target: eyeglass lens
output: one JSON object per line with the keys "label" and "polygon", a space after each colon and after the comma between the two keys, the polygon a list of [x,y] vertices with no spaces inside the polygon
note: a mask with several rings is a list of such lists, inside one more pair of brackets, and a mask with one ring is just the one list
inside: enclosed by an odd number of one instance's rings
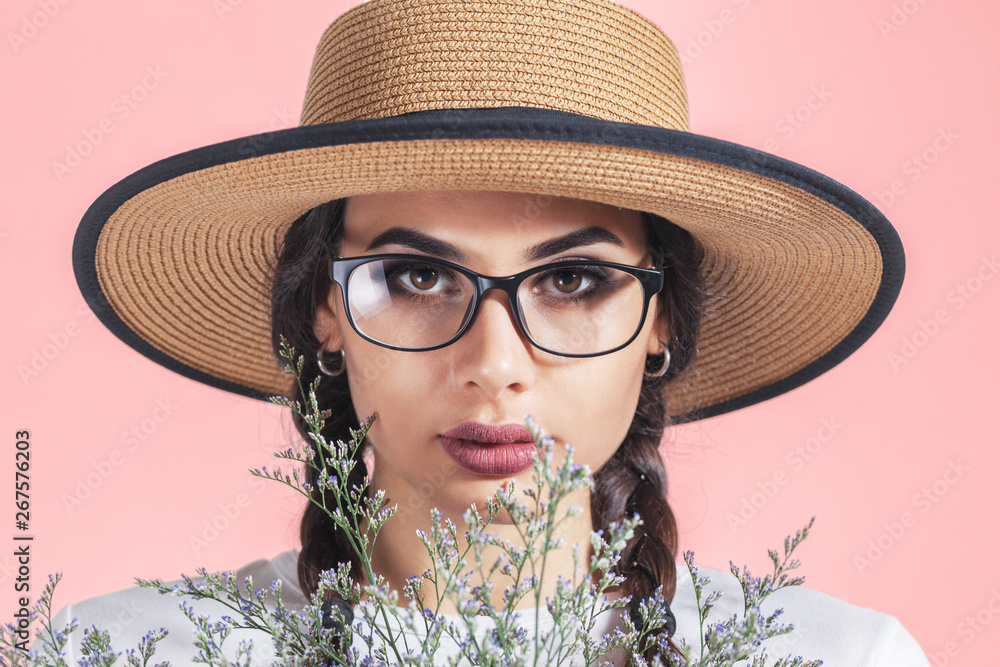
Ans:
{"label": "eyeglass lens", "polygon": [[[620,347],[634,335],[642,318],[644,299],[642,284],[635,276],[615,268],[582,263],[538,272],[527,277],[518,288],[517,301],[528,334],[538,346],[559,354],[596,354]],[[452,340],[471,315],[476,288],[469,278],[447,266],[430,261],[389,259],[371,261],[355,268],[348,282],[348,302],[352,319],[360,332],[386,345],[410,349],[435,347]]]}

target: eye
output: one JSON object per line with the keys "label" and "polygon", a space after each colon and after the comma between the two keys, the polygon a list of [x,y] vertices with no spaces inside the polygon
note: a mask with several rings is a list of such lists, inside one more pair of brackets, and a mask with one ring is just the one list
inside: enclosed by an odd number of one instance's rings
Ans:
{"label": "eye", "polygon": [[410,285],[419,290],[429,290],[437,284],[440,278],[438,271],[429,267],[412,268],[404,275],[409,281]]}
{"label": "eye", "polygon": [[559,292],[566,294],[571,294],[579,290],[585,279],[582,272],[577,270],[560,270],[550,274],[554,285]]}
{"label": "eye", "polygon": [[610,276],[606,270],[595,266],[579,266],[577,267],[565,267],[540,274],[532,288],[532,292],[536,294],[544,292],[552,295],[577,296],[594,293],[604,287],[609,281]]}
{"label": "eye", "polygon": [[401,262],[387,267],[386,273],[388,278],[402,286],[405,290],[417,294],[440,294],[454,291],[458,285],[451,271],[444,267],[431,263]]}

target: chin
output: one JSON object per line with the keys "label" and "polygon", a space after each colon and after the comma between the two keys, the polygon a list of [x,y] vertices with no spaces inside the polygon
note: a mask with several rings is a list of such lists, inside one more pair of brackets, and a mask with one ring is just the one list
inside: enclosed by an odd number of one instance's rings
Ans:
{"label": "chin", "polygon": [[[509,483],[512,478],[492,477],[484,477],[480,479],[462,480],[462,483],[451,484],[450,488],[444,489],[445,493],[439,494],[436,503],[439,510],[457,515],[456,523],[464,527],[464,522],[460,520],[462,515],[474,504],[482,517],[487,517],[486,503],[487,499],[493,497],[499,489]],[[522,475],[514,478],[515,490],[515,499],[526,504],[531,500],[523,495],[522,490],[534,485],[530,470]],[[493,523],[509,524],[513,523],[506,511],[498,514],[494,519]]]}

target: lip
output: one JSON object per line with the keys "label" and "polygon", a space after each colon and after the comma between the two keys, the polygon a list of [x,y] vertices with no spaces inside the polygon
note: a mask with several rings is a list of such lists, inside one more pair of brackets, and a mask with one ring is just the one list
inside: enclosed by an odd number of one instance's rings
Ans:
{"label": "lip", "polygon": [[467,421],[441,434],[444,437],[466,440],[471,440],[481,443],[506,443],[533,442],[530,432],[522,425],[511,423],[494,426],[472,421]]}
{"label": "lip", "polygon": [[537,449],[529,431],[523,426],[516,424],[505,424],[493,426],[476,422],[465,422],[441,434],[442,445],[445,450],[459,466],[473,473],[492,476],[514,475],[532,467],[533,456]]}

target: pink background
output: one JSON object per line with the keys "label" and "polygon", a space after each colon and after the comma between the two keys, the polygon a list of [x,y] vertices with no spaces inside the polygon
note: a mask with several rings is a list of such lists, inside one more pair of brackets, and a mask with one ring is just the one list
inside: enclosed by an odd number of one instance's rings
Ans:
{"label": "pink background", "polygon": [[[993,33],[1000,11],[995,3],[849,0],[833,3],[724,0],[678,3],[633,0],[624,2],[665,29],[685,55],[693,131],[768,150],[826,173],[877,203],[898,229],[906,250],[907,274],[900,298],[884,326],[847,361],[804,387],[751,408],[675,430],[664,444],[683,549],[694,549],[699,564],[726,570],[730,559],[766,574],[766,552],[816,515],[817,521],[800,554],[808,587],[897,616],[932,657],[933,664],[986,665],[1000,638],[998,609],[997,518],[997,333],[1000,278],[992,261],[1000,249],[996,205],[998,48]],[[0,222],[3,327],[3,479],[11,484],[15,430],[30,429],[32,445],[32,594],[37,595],[49,572],[64,572],[55,606],[129,586],[135,576],[173,578],[199,567],[230,569],[296,546],[299,498],[272,483],[253,485],[245,469],[270,463],[270,452],[287,443],[290,426],[282,410],[200,385],[155,365],[114,338],[85,307],[70,266],[73,234],[85,209],[108,185],[157,159],[198,146],[296,124],[315,44],[325,27],[353,1],[172,0],[168,2],[9,0],[0,12],[5,148],[2,179],[7,213]],[[71,172],[57,175],[52,166],[103,122],[113,128]],[[13,557],[0,554],[0,613],[8,620],[15,606]],[[804,460],[796,455],[826,424],[836,424],[836,433]],[[6,491],[0,540],[13,545],[13,491]],[[51,357],[36,375],[21,376],[46,345]],[[893,536],[888,527],[908,512],[915,520]],[[730,524],[745,501],[745,524]],[[212,522],[229,527],[214,535],[205,529]],[[965,470],[959,477],[944,474],[953,464]],[[914,497],[928,487],[934,503]],[[134,427],[145,439],[126,439]],[[912,159],[925,153],[923,170]]]}

